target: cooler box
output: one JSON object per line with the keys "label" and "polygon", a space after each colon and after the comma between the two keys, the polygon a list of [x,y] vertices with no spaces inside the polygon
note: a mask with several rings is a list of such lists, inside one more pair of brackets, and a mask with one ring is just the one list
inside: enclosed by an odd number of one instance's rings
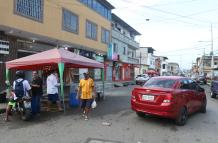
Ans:
{"label": "cooler box", "polygon": [[78,99],[76,99],[77,93],[74,92],[70,94],[70,105],[71,107],[75,107],[79,106],[80,103]]}

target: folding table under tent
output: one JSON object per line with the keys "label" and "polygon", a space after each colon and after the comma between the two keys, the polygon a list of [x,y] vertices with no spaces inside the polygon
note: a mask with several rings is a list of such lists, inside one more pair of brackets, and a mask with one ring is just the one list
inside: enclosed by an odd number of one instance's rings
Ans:
{"label": "folding table under tent", "polygon": [[[101,63],[91,59],[81,56],[61,48],[62,49],[54,49],[35,54],[21,58],[6,62],[6,80],[9,81],[9,71],[10,69],[21,70],[41,70],[46,66],[53,66],[58,67],[59,71],[61,88],[61,96],[63,100],[64,106],[64,110],[65,112],[64,92],[63,77],[64,69],[67,68],[101,68],[103,87],[103,95],[104,93],[104,72],[103,67],[104,69],[104,64]],[[7,90],[8,94],[9,92],[9,87]]]}

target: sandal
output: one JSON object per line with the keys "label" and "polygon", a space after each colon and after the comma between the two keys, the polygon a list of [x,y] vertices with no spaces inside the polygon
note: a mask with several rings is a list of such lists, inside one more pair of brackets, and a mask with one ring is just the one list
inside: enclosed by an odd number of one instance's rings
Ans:
{"label": "sandal", "polygon": [[10,120],[6,118],[2,119],[6,122],[9,122]]}
{"label": "sandal", "polygon": [[88,121],[88,116],[85,115],[85,121]]}

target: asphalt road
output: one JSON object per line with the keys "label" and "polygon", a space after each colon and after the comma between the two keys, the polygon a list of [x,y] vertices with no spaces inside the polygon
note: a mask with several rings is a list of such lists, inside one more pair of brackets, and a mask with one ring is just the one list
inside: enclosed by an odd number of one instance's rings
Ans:
{"label": "asphalt road", "polygon": [[[60,113],[42,113],[41,117],[33,119],[31,122],[25,122],[21,121],[15,116],[11,122],[5,123],[2,119],[3,116],[0,117],[0,143],[218,143],[218,138],[217,134],[218,128],[218,99],[211,99],[208,92],[210,86],[204,86],[208,95],[208,101],[207,112],[206,114],[198,113],[191,116],[185,126],[176,126],[172,120],[165,119],[154,117],[139,118],[130,108],[130,95],[133,87],[128,86],[107,91],[107,98],[102,102],[98,103],[98,107],[93,110],[88,121],[85,121],[81,116],[78,108],[68,110],[66,114]],[[103,125],[102,122],[108,122],[112,124],[109,126]]]}

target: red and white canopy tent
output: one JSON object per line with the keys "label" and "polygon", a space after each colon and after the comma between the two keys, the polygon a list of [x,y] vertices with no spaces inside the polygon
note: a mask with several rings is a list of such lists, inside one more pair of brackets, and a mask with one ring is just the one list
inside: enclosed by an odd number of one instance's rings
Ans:
{"label": "red and white canopy tent", "polygon": [[[102,73],[103,89],[104,87],[104,71],[103,73],[104,64],[101,63],[91,59],[81,56],[71,52],[64,49],[54,49],[50,50],[39,53],[25,57],[10,61],[6,62],[6,80],[9,81],[9,71],[10,69],[23,70],[41,70],[46,66],[54,66],[58,67],[60,75],[61,92],[61,96],[64,101],[64,94],[63,77],[64,69],[67,68],[100,68],[102,69]],[[9,88],[8,91],[9,93]]]}

